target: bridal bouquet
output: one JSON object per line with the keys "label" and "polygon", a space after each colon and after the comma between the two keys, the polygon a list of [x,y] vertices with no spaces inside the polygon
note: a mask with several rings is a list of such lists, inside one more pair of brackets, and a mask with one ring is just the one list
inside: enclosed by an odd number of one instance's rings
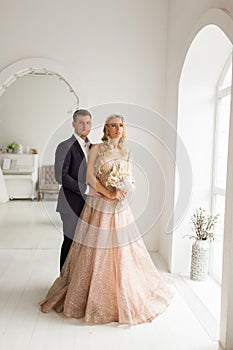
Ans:
{"label": "bridal bouquet", "polygon": [[119,162],[120,163],[114,163],[106,181],[106,186],[110,186],[119,190],[123,192],[126,192],[133,189],[135,181],[131,174],[130,170],[130,166],[128,161],[126,165]]}

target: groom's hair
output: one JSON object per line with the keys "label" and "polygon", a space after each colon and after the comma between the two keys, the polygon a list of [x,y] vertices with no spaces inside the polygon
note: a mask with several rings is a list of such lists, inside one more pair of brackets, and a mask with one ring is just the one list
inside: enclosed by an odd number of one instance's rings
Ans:
{"label": "groom's hair", "polygon": [[76,110],[73,114],[73,121],[76,121],[77,117],[80,116],[85,116],[87,115],[91,117],[89,118],[92,118],[91,114],[88,110],[84,109],[80,109]]}

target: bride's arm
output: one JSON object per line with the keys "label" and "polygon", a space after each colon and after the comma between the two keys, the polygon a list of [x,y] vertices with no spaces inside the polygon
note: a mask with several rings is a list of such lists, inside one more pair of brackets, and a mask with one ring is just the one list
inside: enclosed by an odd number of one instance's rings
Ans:
{"label": "bride's arm", "polygon": [[94,145],[96,146],[92,146],[88,156],[87,171],[86,179],[87,183],[97,191],[105,196],[110,199],[116,199],[116,194],[114,191],[113,193],[106,189],[100,182],[96,177],[94,171],[94,165],[98,155],[98,151],[99,145]]}

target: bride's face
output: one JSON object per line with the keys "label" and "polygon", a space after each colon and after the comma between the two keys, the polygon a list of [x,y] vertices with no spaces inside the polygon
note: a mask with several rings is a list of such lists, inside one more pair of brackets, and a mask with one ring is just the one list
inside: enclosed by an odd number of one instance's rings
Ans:
{"label": "bride's face", "polygon": [[109,121],[108,126],[108,133],[110,138],[113,139],[120,139],[122,137],[124,129],[124,126],[121,118],[119,117],[114,117]]}

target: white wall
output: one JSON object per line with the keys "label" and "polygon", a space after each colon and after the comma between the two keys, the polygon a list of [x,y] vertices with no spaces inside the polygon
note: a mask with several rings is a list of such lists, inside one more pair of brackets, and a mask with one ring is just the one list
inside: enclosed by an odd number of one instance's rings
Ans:
{"label": "white wall", "polygon": [[59,61],[71,71],[79,89],[80,103],[82,107],[86,107],[109,102],[122,102],[135,103],[163,111],[164,97],[167,12],[167,0],[153,0],[137,1],[133,0],[87,1],[76,0],[60,1],[51,0],[31,1],[26,0],[16,1],[6,1],[1,1],[0,26],[0,39],[1,47],[0,70],[17,60],[28,57],[47,57]]}

